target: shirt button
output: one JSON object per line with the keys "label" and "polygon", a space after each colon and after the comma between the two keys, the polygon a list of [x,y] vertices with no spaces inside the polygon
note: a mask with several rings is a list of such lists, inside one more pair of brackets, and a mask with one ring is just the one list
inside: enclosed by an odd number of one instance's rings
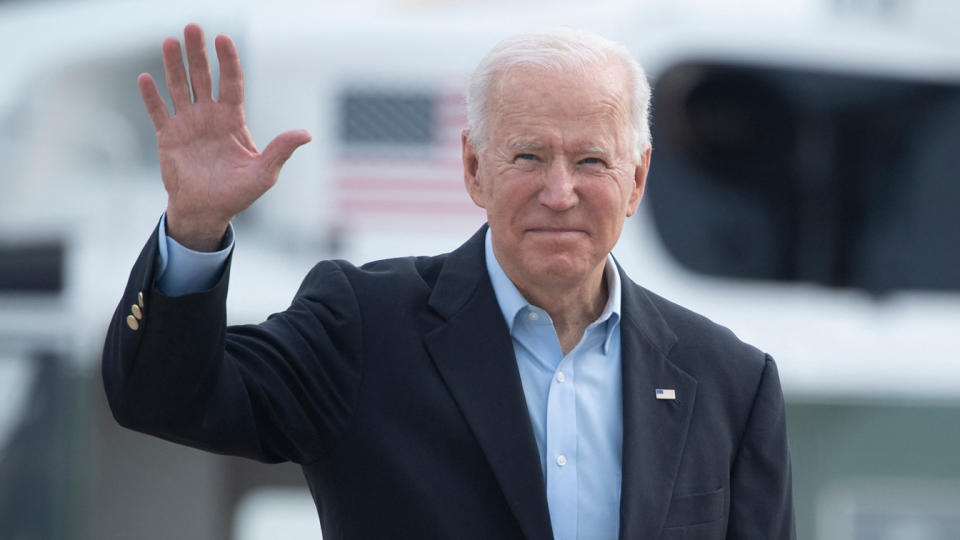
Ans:
{"label": "shirt button", "polygon": [[559,371],[556,375],[556,381],[559,383],[563,383],[565,380],[565,376],[563,372]]}
{"label": "shirt button", "polygon": [[530,320],[535,321],[539,320],[540,317],[538,313],[534,312],[530,312],[529,315],[528,314]]}
{"label": "shirt button", "polygon": [[567,462],[567,458],[563,455],[559,455],[556,460],[557,465],[561,467],[565,466]]}

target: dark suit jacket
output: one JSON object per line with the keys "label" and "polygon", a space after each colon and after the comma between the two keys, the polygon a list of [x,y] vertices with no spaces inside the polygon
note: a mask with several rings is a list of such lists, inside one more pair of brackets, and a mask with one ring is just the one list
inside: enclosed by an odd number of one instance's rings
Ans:
{"label": "dark suit jacket", "polygon": [[[226,327],[227,271],[211,291],[169,298],[153,288],[157,239],[156,230],[139,257],[109,329],[103,359],[104,384],[112,411],[122,425],[199,448],[272,462],[288,460],[301,464],[318,509],[325,539],[354,538],[548,539],[552,536],[542,474],[510,338],[484,265],[483,228],[459,249],[447,255],[378,261],[358,268],[342,261],[322,261],[308,274],[289,308],[258,325]],[[790,468],[783,401],[774,361],[760,351],[739,341],[731,332],[634,284],[622,273],[623,451],[620,538],[783,540],[794,537]],[[145,307],[135,331],[126,322],[142,291]],[[676,400],[655,400],[656,388],[675,389]]]}

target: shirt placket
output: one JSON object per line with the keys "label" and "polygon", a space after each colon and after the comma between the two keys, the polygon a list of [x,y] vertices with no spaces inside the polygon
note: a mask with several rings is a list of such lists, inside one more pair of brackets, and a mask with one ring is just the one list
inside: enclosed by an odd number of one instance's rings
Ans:
{"label": "shirt placket", "polygon": [[547,495],[556,538],[574,540],[577,529],[578,509],[577,436],[577,425],[575,379],[575,371],[572,355],[568,355],[560,361],[551,381],[547,406],[546,447]]}

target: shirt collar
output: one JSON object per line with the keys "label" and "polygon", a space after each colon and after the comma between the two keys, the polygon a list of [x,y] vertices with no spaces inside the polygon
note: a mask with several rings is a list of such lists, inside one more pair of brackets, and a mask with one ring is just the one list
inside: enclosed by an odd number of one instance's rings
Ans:
{"label": "shirt collar", "polygon": [[[493,251],[491,233],[489,227],[485,236],[485,258],[487,270],[492,284],[497,301],[512,336],[515,319],[521,311],[531,305],[522,295],[500,266]],[[604,278],[607,284],[609,295],[604,309],[592,326],[606,322],[604,345],[604,353],[608,349],[621,316],[621,280],[612,255],[608,253],[604,271]]]}

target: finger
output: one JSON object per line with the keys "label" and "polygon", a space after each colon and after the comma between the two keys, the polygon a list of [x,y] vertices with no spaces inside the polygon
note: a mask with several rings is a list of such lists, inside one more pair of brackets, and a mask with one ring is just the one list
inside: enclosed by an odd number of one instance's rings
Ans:
{"label": "finger", "polygon": [[186,72],[184,66],[182,54],[179,41],[173,38],[168,38],[163,43],[162,49],[168,90],[170,94],[173,104],[175,113],[184,109],[190,105],[190,90],[188,85]]}
{"label": "finger", "polygon": [[285,132],[279,135],[270,142],[261,154],[264,168],[272,179],[275,179],[280,169],[298,147],[309,142],[312,138],[310,134],[305,130],[294,130]]}
{"label": "finger", "polygon": [[143,73],[138,77],[137,81],[139,90],[146,109],[152,121],[156,131],[160,130],[169,118],[169,112],[166,105],[159,93],[155,82],[149,74]]}
{"label": "finger", "polygon": [[195,101],[212,101],[211,81],[212,79],[210,67],[205,50],[205,42],[203,32],[200,26],[196,24],[188,24],[184,31],[186,52],[189,68],[190,80]]}
{"label": "finger", "polygon": [[233,41],[227,35],[220,35],[214,40],[220,67],[219,92],[219,101],[233,105],[243,105],[243,80],[241,64],[237,49]]}

